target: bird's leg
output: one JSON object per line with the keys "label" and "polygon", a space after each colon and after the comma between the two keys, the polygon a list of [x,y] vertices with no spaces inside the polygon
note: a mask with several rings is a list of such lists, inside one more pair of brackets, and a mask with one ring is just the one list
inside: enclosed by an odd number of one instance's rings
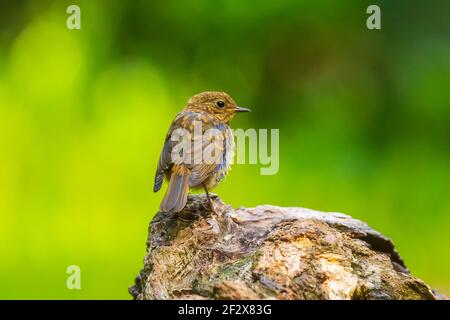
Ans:
{"label": "bird's leg", "polygon": [[210,208],[211,211],[215,213],[216,213],[214,209],[214,207],[211,199],[207,188],[205,184],[203,182],[202,184],[205,191],[209,202]]}

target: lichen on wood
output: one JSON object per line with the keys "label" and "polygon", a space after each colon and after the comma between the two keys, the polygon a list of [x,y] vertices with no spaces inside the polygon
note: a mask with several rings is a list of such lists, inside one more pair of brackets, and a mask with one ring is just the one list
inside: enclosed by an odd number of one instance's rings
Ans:
{"label": "lichen on wood", "polygon": [[180,213],[172,214],[159,212],[150,223],[144,267],[129,291],[134,298],[142,300],[153,299],[437,299],[442,298],[422,281],[412,276],[395,250],[392,241],[362,222],[344,214],[324,212],[301,208],[287,208],[265,205],[254,208],[243,208],[235,209],[223,203],[216,195],[212,195],[215,211],[210,211],[207,198],[202,195],[190,195],[187,205]]}

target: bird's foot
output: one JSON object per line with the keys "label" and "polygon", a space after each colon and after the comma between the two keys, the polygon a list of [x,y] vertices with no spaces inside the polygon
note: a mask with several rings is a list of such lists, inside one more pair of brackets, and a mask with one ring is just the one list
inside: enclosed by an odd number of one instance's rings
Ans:
{"label": "bird's foot", "polygon": [[210,209],[210,213],[211,212],[216,215],[217,215],[217,213],[212,202],[211,201],[209,205]]}
{"label": "bird's foot", "polygon": [[210,200],[212,199],[208,199],[208,204],[207,204],[204,202],[203,201],[202,206],[205,210],[215,214],[217,214],[217,213],[214,206],[212,201]]}

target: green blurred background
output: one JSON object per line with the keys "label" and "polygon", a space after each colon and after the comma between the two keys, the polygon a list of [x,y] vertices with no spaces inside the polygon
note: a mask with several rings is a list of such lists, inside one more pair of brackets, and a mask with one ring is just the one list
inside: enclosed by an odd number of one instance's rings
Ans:
{"label": "green blurred background", "polygon": [[[222,90],[231,94],[240,105],[252,107],[253,113],[236,117],[233,128],[280,128],[280,170],[276,176],[260,176],[258,165],[235,165],[227,180],[216,191],[227,202],[235,206],[252,206],[268,203],[283,206],[300,206],[329,211],[340,211],[361,219],[393,239],[411,271],[441,292],[450,294],[450,56],[449,1],[243,1],[239,0],[193,1],[2,1],[0,13],[0,298],[129,299],[127,289],[142,266],[148,223],[156,211],[163,193],[152,194],[154,171],[166,131],[172,119],[192,94],[207,90]],[[366,6],[377,3],[381,8],[382,30],[366,29]],[[66,267],[72,264],[81,266],[81,290],[67,290],[66,285]],[[81,30],[68,30],[66,8],[70,3],[81,6]]]}

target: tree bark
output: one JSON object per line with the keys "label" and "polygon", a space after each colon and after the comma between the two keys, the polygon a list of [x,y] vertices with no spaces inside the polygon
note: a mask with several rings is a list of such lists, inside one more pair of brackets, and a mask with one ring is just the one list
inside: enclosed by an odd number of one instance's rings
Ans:
{"label": "tree bark", "polygon": [[215,210],[211,212],[207,198],[203,195],[190,195],[186,208],[178,214],[158,213],[150,223],[144,267],[129,291],[134,298],[139,300],[156,299],[429,299],[433,300],[443,298],[422,281],[411,275],[394,247],[392,241],[362,222],[340,213],[327,213],[301,208],[287,208],[265,205],[254,208],[244,208],[234,209],[224,203],[215,195],[211,195]]}

